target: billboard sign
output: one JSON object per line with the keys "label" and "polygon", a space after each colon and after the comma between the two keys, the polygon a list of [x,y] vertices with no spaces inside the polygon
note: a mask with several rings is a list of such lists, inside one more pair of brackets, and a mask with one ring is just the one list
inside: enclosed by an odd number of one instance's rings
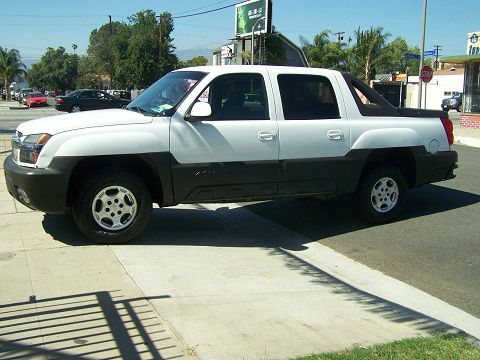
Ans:
{"label": "billboard sign", "polygon": [[230,58],[234,57],[235,52],[234,51],[234,44],[229,44],[231,45],[222,46],[221,49],[221,58]]}
{"label": "billboard sign", "polygon": [[478,32],[474,32],[468,33],[467,48],[467,55],[476,55],[480,54],[480,31]]}
{"label": "billboard sign", "polygon": [[[236,5],[235,10],[235,36],[244,37],[251,36],[253,26],[258,22],[258,24],[254,30],[259,33],[260,32],[264,33],[268,32],[269,26],[269,0],[250,0]],[[259,21],[263,16],[265,19]]]}

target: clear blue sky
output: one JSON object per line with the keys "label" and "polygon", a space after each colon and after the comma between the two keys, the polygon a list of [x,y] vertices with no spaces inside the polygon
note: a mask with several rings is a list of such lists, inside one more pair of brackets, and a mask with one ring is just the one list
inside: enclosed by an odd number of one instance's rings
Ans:
{"label": "clear blue sky", "polygon": [[[137,0],[50,0],[46,1],[34,0],[2,0],[0,11],[0,46],[19,49],[26,63],[39,59],[47,47],[64,46],[68,51],[72,51],[72,43],[78,44],[77,54],[85,54],[90,32],[108,21],[108,14],[112,15],[113,21],[126,21],[129,15],[145,9],[151,9],[157,12],[169,11],[175,16],[186,11],[201,8],[194,13],[232,4],[239,1],[231,0],[173,0],[169,1]],[[318,33],[325,29],[335,31],[345,31],[347,40],[358,27],[365,28],[380,26],[392,34],[390,41],[399,36],[404,37],[410,45],[420,45],[422,20],[423,0],[273,0],[273,25],[297,44],[301,35],[310,40]],[[480,31],[479,9],[471,9],[471,5],[479,0],[429,0],[427,17],[426,50],[433,49],[434,44],[443,45],[442,56],[455,55],[466,53],[467,32]],[[214,48],[226,43],[234,34],[234,6],[220,11],[199,16],[175,20],[174,43],[178,49]]]}

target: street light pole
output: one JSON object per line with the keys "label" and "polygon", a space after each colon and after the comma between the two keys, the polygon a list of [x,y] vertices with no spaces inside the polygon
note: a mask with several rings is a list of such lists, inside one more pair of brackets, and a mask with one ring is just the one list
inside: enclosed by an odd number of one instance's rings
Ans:
{"label": "street light pole", "polygon": [[420,63],[418,75],[418,104],[417,108],[421,109],[422,97],[422,81],[420,78],[422,69],[424,65],[424,61],[425,39],[426,20],[427,4],[427,0],[424,0],[423,13],[423,20],[422,41],[421,46]]}
{"label": "street light pole", "polygon": [[251,65],[254,65],[254,36],[255,28],[260,21],[266,19],[265,15],[264,17],[263,15],[262,17],[258,19],[252,27],[251,45]]}

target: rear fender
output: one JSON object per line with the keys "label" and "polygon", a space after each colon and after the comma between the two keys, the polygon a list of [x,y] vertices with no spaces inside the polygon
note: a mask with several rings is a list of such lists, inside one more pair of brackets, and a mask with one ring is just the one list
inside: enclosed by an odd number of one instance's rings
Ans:
{"label": "rear fender", "polygon": [[418,133],[411,129],[405,128],[390,128],[386,129],[380,129],[368,130],[361,134],[352,146],[353,150],[368,149],[391,148],[402,147],[425,146],[425,145]]}

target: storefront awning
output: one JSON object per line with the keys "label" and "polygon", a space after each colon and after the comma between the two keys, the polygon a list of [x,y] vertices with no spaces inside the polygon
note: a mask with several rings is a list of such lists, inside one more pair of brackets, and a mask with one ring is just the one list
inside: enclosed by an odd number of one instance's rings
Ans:
{"label": "storefront awning", "polygon": [[480,54],[475,54],[477,55],[461,55],[455,56],[443,57],[439,60],[444,63],[451,63],[464,64],[470,62],[480,62]]}

